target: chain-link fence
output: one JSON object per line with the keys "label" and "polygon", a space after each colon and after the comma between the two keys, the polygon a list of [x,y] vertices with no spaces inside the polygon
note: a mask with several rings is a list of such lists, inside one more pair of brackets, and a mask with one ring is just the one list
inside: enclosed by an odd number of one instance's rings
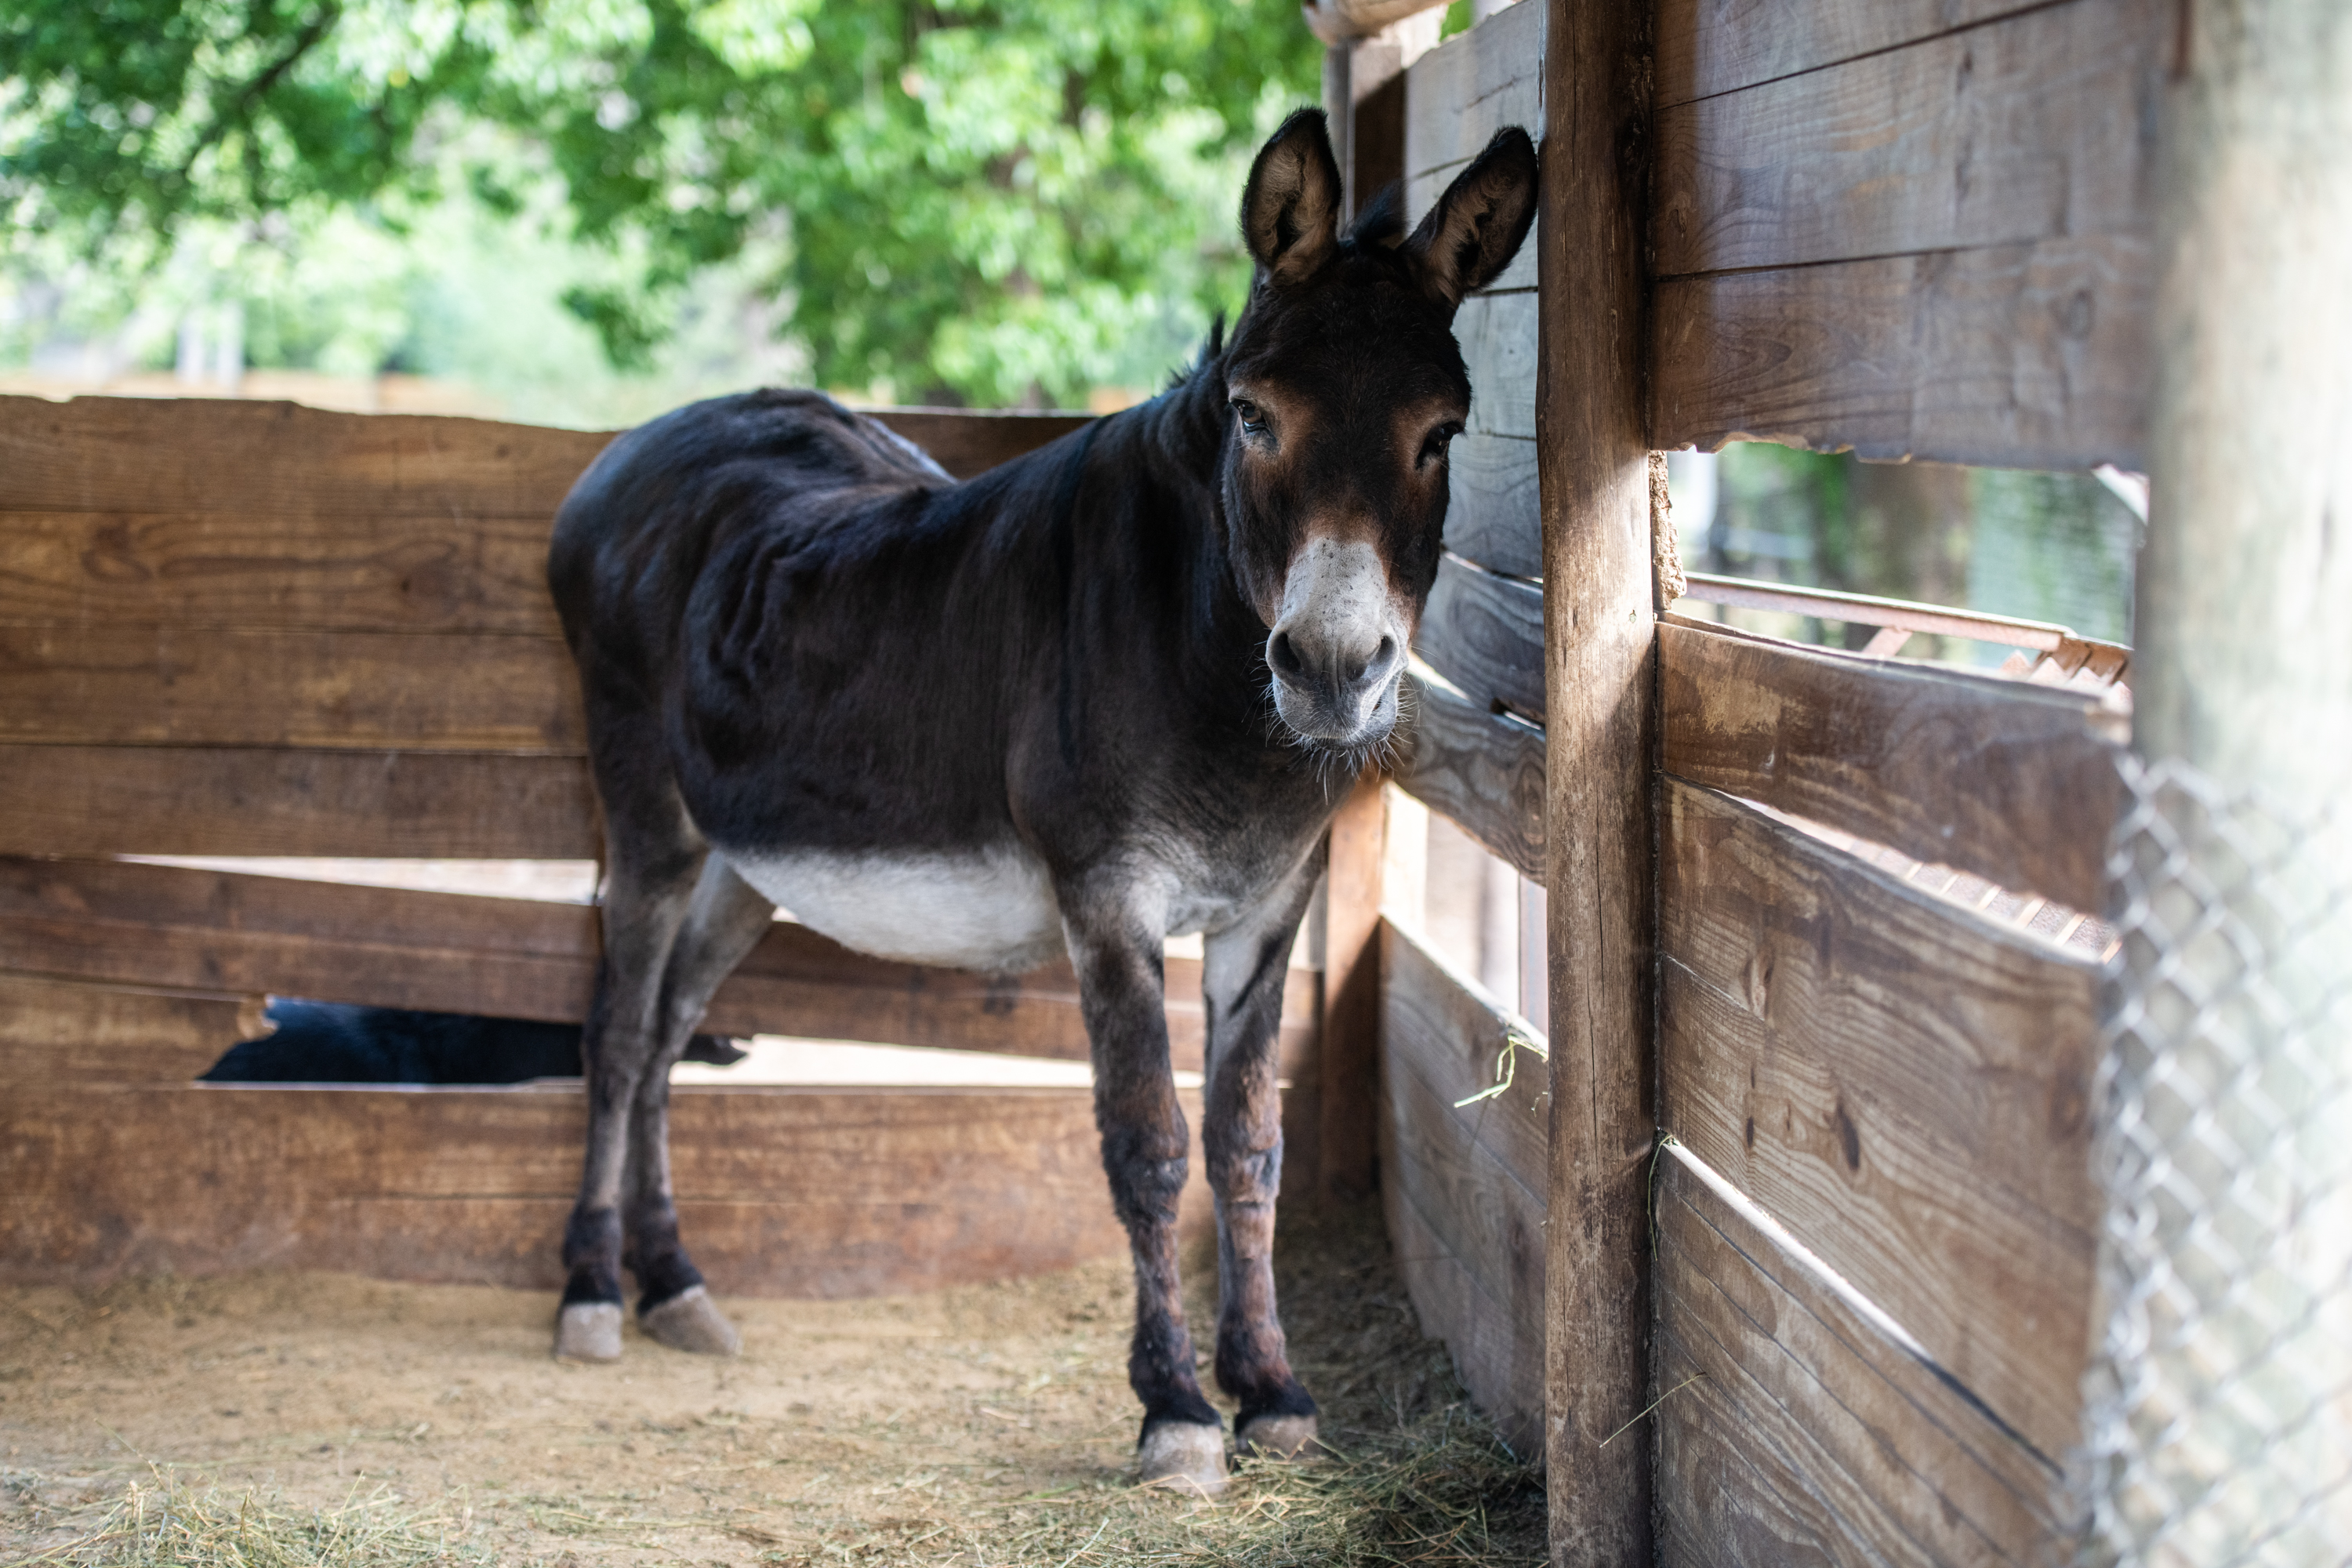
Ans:
{"label": "chain-link fence", "polygon": [[2100,1172],[2109,1195],[2100,1268],[2105,1327],[2089,1377],[2087,1445],[2076,1479],[2092,1533],[2085,1561],[2101,1565],[2338,1565],[2352,1562],[2352,808],[2299,821],[2258,795],[2227,794],[2182,766],[2126,764],[2130,800],[2110,857],[2119,949],[2105,1000]]}

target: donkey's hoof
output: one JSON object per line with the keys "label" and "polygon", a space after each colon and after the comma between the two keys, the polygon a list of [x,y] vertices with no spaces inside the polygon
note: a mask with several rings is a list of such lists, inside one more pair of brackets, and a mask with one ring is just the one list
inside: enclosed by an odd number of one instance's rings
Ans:
{"label": "donkey's hoof", "polygon": [[616,1302],[584,1301],[567,1304],[560,1311],[554,1352],[558,1360],[583,1362],[613,1362],[622,1356],[623,1308]]}
{"label": "donkey's hoof", "polygon": [[1213,1499],[1223,1495],[1228,1482],[1222,1426],[1170,1421],[1153,1426],[1144,1436],[1139,1448],[1139,1479],[1142,1484],[1196,1498]]}
{"label": "donkey's hoof", "polygon": [[740,1334],[709,1299],[704,1287],[698,1284],[640,1314],[641,1328],[656,1342],[683,1352],[733,1357],[740,1352]]}
{"label": "donkey's hoof", "polygon": [[1237,1447],[1242,1452],[1277,1458],[1298,1459],[1310,1458],[1320,1452],[1318,1437],[1318,1416],[1311,1415],[1272,1415],[1256,1417],[1242,1425],[1237,1433]]}

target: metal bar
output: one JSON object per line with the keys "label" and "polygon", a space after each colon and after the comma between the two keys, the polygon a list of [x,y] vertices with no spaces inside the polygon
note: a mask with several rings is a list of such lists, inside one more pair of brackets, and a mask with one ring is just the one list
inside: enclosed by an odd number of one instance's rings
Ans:
{"label": "metal bar", "polygon": [[2083,643],[2067,627],[1960,609],[1822,589],[1797,587],[1688,571],[1685,596],[1705,603],[1790,613],[1909,632],[1953,636],[2049,653],[2069,642]]}

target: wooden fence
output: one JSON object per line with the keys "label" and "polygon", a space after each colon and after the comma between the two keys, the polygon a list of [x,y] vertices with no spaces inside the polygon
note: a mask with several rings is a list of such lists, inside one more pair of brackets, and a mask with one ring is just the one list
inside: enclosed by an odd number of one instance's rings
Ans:
{"label": "wooden fence", "polygon": [[[1946,669],[1745,636],[1679,611],[1658,449],[1752,435],[1892,458],[2047,468],[2147,467],[2158,347],[2157,112],[2186,28],[2166,0],[1480,1],[1478,25],[1406,65],[1392,44],[1339,45],[1334,101],[1351,177],[1400,169],[1414,216],[1499,124],[1543,132],[1542,218],[1522,258],[1457,320],[1477,399],[1456,452],[1447,557],[1416,648],[1416,731],[1395,780],[1549,890],[1549,1038],[1378,913],[1379,795],[1361,792],[1334,828],[1325,1039],[1303,984],[1285,1024],[1294,1181],[1379,1187],[1413,1300],[1510,1438],[1548,1457],[1556,1563],[2029,1562],[2076,1531],[2059,1468],[2080,1435],[2098,1203],[2087,1165],[2105,842],[2129,709],[2109,687],[2123,656],[2059,637],[2032,679]],[[571,1147],[578,1100],[534,1090],[280,1098],[175,1089],[240,993],[297,976],[341,997],[577,1016],[591,947],[582,911],[288,885],[90,858],[118,853],[586,857],[595,848],[573,705],[535,573],[548,514],[596,438],[428,420],[341,420],[293,409],[0,405],[0,952],[10,970],[0,1249],[20,1268],[79,1276],[194,1251],[157,1213],[248,1215],[250,1257],[306,1261],[443,1216],[449,1258],[542,1282],[569,1174],[534,1151]],[[987,1115],[936,1115],[942,1097],[794,1094],[763,1145],[683,1136],[730,1172],[681,1170],[688,1219],[777,1289],[898,1286],[1075,1255],[1110,1236],[1077,1097],[999,1096]],[[784,928],[722,994],[713,1023],[1055,1053],[1080,1039],[1066,970],[1002,986],[855,959]],[[931,1152],[939,1250],[877,1251],[870,1216],[906,1206],[844,1164],[780,1213],[752,1201],[772,1141],[901,1135]],[[473,1162],[446,1105],[517,1126]],[[1170,964],[1171,1023],[1198,1050],[1194,975]],[[1040,1118],[1026,1166],[996,1160],[1017,1113]],[[738,1115],[740,1095],[680,1095],[681,1121]],[[395,1172],[385,1151],[454,1137],[445,1157]],[[1900,628],[1927,611],[1854,605],[1848,618]],[[289,1194],[283,1160],[349,1173]]]}
{"label": "wooden fence", "polygon": [[[0,399],[0,1268],[12,1279],[92,1281],[135,1270],[292,1266],[548,1286],[560,1282],[553,1242],[572,1197],[583,1115],[577,1088],[336,1090],[189,1083],[255,1022],[261,993],[556,1021],[584,1016],[598,942],[589,907],[324,882],[123,860],[126,856],[593,859],[600,848],[575,679],[542,579],[553,510],[607,437],[454,419],[328,414],[280,404]],[[1118,1249],[1086,1090],[687,1089],[676,1095],[681,1210],[715,1279],[748,1293],[853,1294],[1032,1271]],[[1086,1037],[1067,963],[1003,980],[867,959],[781,922],[719,994],[709,1027],[1085,1059]],[[882,418],[965,474],[1066,432],[1074,418],[889,411]],[[1284,1008],[1284,1070],[1315,1096],[1316,977],[1293,970]],[[1203,1030],[1197,961],[1170,960],[1170,1018],[1179,1068],[1199,1068]]]}
{"label": "wooden fence", "polygon": [[[2041,468],[2146,468],[2157,275],[2154,139],[2175,18],[2158,0],[1588,5],[1521,0],[1402,66],[1402,154],[1367,146],[1385,121],[1351,128],[1352,168],[1402,168],[1412,218],[1500,124],[1543,131],[1545,204],[1527,252],[1456,323],[1475,392],[1468,434],[1456,443],[1447,555],[1417,644],[1420,733],[1393,779],[1550,891],[1549,1039],[1392,923],[1378,931],[1382,1190],[1394,1246],[1425,1325],[1448,1340],[1472,1393],[1549,1463],[1555,1563],[1687,1563],[2034,1561],[2081,1529],[2060,1469],[2080,1438],[2100,1206],[2089,1157],[2106,842],[2130,721],[2122,650],[2016,622],[1960,628],[2029,650],[2000,676],[1887,658],[1932,607],[1801,601],[1763,585],[1706,581],[1684,605],[1657,450],[1752,436],[1864,455]],[[1702,600],[1761,602],[1893,629],[1866,655],[1801,647],[1687,614]],[[1371,101],[1394,35],[1336,47],[1350,102]],[[1512,1089],[1475,1103],[1517,1036]]]}

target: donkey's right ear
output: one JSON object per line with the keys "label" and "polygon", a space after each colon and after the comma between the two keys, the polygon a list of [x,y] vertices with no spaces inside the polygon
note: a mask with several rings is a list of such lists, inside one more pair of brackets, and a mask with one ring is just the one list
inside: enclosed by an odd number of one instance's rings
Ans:
{"label": "donkey's right ear", "polygon": [[1321,109],[1294,111],[1262,149],[1253,165],[1243,199],[1240,226],[1250,251],[1271,282],[1287,285],[1308,278],[1336,253],[1341,194],[1339,176]]}

